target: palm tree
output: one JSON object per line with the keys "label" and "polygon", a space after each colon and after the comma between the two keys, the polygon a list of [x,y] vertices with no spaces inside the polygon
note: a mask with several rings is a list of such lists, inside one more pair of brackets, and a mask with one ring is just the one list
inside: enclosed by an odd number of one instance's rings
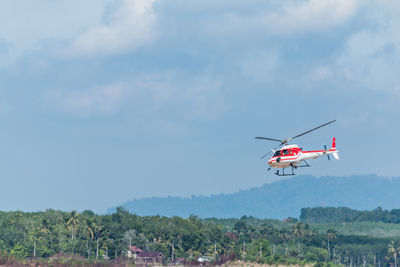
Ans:
{"label": "palm tree", "polygon": [[86,229],[88,236],[89,240],[88,241],[88,258],[90,257],[90,253],[93,241],[96,240],[96,259],[98,258],[99,246],[99,240],[104,231],[103,227],[98,225],[96,222],[96,220],[92,218],[90,218],[86,220]]}
{"label": "palm tree", "polygon": [[49,234],[51,231],[51,226],[49,222],[46,218],[43,218],[38,230],[39,233],[45,235]]}
{"label": "palm tree", "polygon": [[304,236],[306,237],[308,241],[310,241],[314,239],[315,239],[318,234],[315,229],[311,228],[307,223],[304,228]]}
{"label": "palm tree", "polygon": [[394,260],[394,267],[397,267],[397,256],[398,256],[400,251],[400,247],[398,243],[393,241],[391,241],[391,242],[388,246],[388,250],[389,258],[393,258]]}
{"label": "palm tree", "polygon": [[327,239],[327,241],[329,257],[331,258],[330,244],[330,240],[335,240],[337,237],[337,231],[335,229],[331,228],[326,231]]}
{"label": "palm tree", "polygon": [[91,246],[92,242],[94,238],[94,235],[96,224],[95,224],[93,219],[87,219],[86,222],[85,230],[87,231],[88,236],[89,240],[87,242],[87,246],[88,258],[90,258]]}
{"label": "palm tree", "polygon": [[292,227],[291,233],[293,236],[293,240],[294,242],[295,238],[297,238],[301,237],[303,234],[303,226],[301,222],[299,222],[295,224]]}
{"label": "palm tree", "polygon": [[290,234],[287,232],[281,232],[280,235],[283,241],[283,243],[285,243],[289,241],[290,239]]}
{"label": "palm tree", "polygon": [[79,213],[78,213],[74,210],[72,211],[71,212],[69,218],[66,224],[67,228],[70,228],[71,230],[71,239],[73,242],[77,231],[79,221],[78,216],[79,218]]}

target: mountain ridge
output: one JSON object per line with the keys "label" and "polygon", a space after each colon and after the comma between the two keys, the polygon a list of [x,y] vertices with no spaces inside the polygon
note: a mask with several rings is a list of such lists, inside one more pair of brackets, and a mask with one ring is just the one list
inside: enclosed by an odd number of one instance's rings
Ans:
{"label": "mountain ridge", "polygon": [[[330,206],[334,207],[345,206],[353,209],[364,210],[371,210],[379,206],[386,209],[400,208],[400,200],[395,192],[400,192],[400,177],[390,178],[371,174],[346,177],[337,177],[327,176],[318,178],[306,175],[274,182],[233,193],[207,196],[193,196],[189,198],[175,197],[156,197],[137,199],[120,205],[129,211],[143,216],[147,215],[174,216],[187,217],[193,214],[204,218],[211,217],[227,218],[234,217],[238,218],[245,215],[261,218],[267,218],[282,219],[288,217],[299,217],[301,208],[321,206]],[[107,212],[112,213],[116,208],[109,208]]]}

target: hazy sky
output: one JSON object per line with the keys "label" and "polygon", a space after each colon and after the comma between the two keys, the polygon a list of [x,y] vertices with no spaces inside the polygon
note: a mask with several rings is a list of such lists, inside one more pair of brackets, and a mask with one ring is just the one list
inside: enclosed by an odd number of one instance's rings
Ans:
{"label": "hazy sky", "polygon": [[387,176],[399,176],[400,82],[400,2],[384,0],[309,0],[305,1],[225,0],[58,0],[1,0],[0,5],[0,210],[87,209],[101,211],[129,200],[149,196],[183,196],[228,193],[260,185],[277,178],[271,173],[267,173],[265,162],[258,157],[277,144],[254,140],[254,136],[289,137],[333,119],[337,122],[295,141],[306,149],[319,149],[336,137],[341,161],[318,159],[310,162],[313,168],[299,170],[298,174],[327,175],[347,175],[371,173]]}

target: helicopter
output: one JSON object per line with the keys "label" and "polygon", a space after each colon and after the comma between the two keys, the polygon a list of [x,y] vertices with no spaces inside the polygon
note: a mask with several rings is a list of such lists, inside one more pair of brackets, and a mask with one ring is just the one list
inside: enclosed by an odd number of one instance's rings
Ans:
{"label": "helicopter", "polygon": [[[272,153],[272,155],[267,162],[269,166],[268,171],[272,168],[282,168],[282,174],[278,170],[274,173],[279,176],[290,176],[295,175],[294,170],[295,169],[303,167],[311,167],[306,160],[313,159],[326,155],[329,161],[331,153],[335,159],[339,160],[338,150],[336,148],[336,139],[337,138],[333,137],[332,146],[329,150],[324,144],[324,150],[304,151],[302,148],[295,144],[290,145],[289,142],[296,138],[300,137],[311,132],[320,128],[329,125],[337,120],[333,120],[307,131],[297,135],[293,137],[283,139],[283,140],[265,137],[255,137],[255,139],[265,140],[272,141],[280,142],[279,146],[267,153],[262,156],[261,159],[265,158],[267,156]],[[291,167],[292,173],[285,173],[285,168],[289,168],[287,167]]]}

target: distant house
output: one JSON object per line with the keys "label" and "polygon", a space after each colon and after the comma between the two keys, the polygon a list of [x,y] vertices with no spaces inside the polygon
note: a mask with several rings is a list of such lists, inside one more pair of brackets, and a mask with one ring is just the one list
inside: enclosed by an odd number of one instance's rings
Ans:
{"label": "distant house", "polygon": [[137,254],[135,262],[137,264],[158,263],[162,263],[164,260],[164,255],[160,252],[141,252]]}
{"label": "distant house", "polygon": [[143,250],[138,247],[134,246],[130,246],[129,250],[127,252],[126,256],[129,258],[136,258],[138,254],[143,252]]}

